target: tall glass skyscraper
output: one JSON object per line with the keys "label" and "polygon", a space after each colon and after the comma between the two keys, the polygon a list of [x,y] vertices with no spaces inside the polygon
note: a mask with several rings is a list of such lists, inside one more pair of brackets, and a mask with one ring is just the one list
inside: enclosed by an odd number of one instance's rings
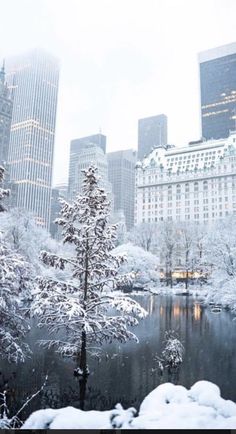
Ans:
{"label": "tall glass skyscraper", "polygon": [[148,155],[153,148],[166,145],[167,143],[167,117],[165,114],[161,114],[155,116],[139,119],[138,124],[138,159],[143,159],[145,155]]}
{"label": "tall glass skyscraper", "polygon": [[135,150],[130,149],[118,151],[107,153],[108,163],[108,179],[112,186],[113,197],[114,203],[114,213],[123,213],[125,217],[126,227],[129,231],[133,227],[134,223],[134,206],[135,184],[135,167],[137,160],[137,154]]}
{"label": "tall glass skyscraper", "polygon": [[232,43],[199,53],[200,80],[201,98],[201,113],[202,135],[206,140],[225,138],[229,136],[230,132],[236,129],[236,43]]}
{"label": "tall glass skyscraper", "polygon": [[17,184],[17,207],[25,209],[34,213],[38,224],[48,229],[50,222],[50,205],[54,144],[58,92],[59,66],[58,60],[46,52],[37,49],[18,57],[8,60],[6,64],[8,86],[12,89],[13,101],[13,108],[8,160],[11,180]]}
{"label": "tall glass skyscraper", "polygon": [[5,69],[4,63],[0,71],[0,164],[6,165],[8,158],[9,143],[10,133],[12,114],[12,102],[9,90],[5,82]]}
{"label": "tall glass skyscraper", "polygon": [[91,146],[92,145],[97,146],[102,149],[103,153],[106,154],[106,136],[100,133],[88,136],[72,140],[70,144],[70,150],[69,171],[68,194],[68,198],[71,200],[75,198],[75,197],[78,192],[78,167],[80,159],[81,151]]}

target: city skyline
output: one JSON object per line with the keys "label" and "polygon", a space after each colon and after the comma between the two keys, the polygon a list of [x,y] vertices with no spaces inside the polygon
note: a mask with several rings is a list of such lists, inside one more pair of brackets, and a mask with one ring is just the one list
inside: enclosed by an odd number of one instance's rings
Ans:
{"label": "city skyline", "polygon": [[177,0],[157,1],[115,1],[111,4],[108,0],[82,2],[78,0],[70,0],[68,7],[65,1],[45,1],[35,2],[10,0],[3,5],[2,12],[6,17],[11,16],[11,26],[15,31],[10,33],[6,18],[0,30],[0,36],[5,42],[0,52],[0,58],[6,57],[27,51],[31,48],[39,46],[61,59],[61,74],[56,136],[54,175],[53,185],[66,181],[68,176],[70,141],[77,137],[84,137],[101,131],[108,137],[107,152],[130,148],[137,149],[138,119],[164,113],[168,116],[168,130],[169,142],[180,146],[200,137],[200,106],[198,61],[197,56],[199,52],[235,41],[235,29],[234,20],[236,5],[234,1],[210,0],[203,2]]}

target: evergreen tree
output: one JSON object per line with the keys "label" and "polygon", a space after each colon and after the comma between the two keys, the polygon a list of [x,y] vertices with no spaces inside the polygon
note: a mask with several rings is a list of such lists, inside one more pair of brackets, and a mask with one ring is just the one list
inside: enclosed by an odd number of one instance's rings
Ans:
{"label": "evergreen tree", "polygon": [[[26,294],[28,297],[29,285],[29,280],[28,265],[21,256],[14,252],[2,239],[2,232],[0,235],[0,318],[0,356],[7,359],[12,362],[24,361],[26,357],[30,352],[28,345],[22,342],[29,328],[23,315],[21,306]],[[0,188],[0,201],[10,194],[9,190]],[[0,183],[3,183],[4,171],[3,167],[0,167]],[[0,212],[6,211],[5,207],[0,202]]]}
{"label": "evergreen tree", "polygon": [[138,319],[145,316],[146,312],[138,303],[124,295],[118,295],[112,291],[125,278],[118,275],[119,268],[125,258],[111,253],[116,239],[117,225],[109,224],[110,205],[105,192],[99,185],[99,180],[96,167],[92,166],[84,171],[84,178],[82,195],[78,195],[72,204],[62,201],[61,217],[56,221],[62,228],[63,242],[68,243],[74,247],[72,257],[63,257],[46,252],[42,252],[42,259],[45,264],[62,270],[66,267],[71,271],[71,278],[68,282],[46,278],[38,278],[38,290],[32,307],[33,313],[39,317],[39,326],[46,326],[51,334],[60,331],[60,335],[66,330],[66,339],[53,339],[41,342],[44,346],[55,347],[60,354],[77,358],[81,375],[86,376],[88,371],[87,362],[87,351],[93,351],[91,345],[96,343],[100,348],[103,342],[111,343],[114,339],[124,343],[129,339],[137,339],[134,333],[128,330],[128,326],[138,325]]}

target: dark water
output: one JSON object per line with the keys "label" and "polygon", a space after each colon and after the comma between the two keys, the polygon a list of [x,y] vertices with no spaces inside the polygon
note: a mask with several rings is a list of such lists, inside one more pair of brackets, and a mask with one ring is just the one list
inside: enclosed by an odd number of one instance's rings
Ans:
{"label": "dark water", "polygon": [[[169,381],[189,387],[195,382],[202,379],[212,381],[218,385],[224,398],[236,401],[236,323],[229,312],[223,311],[218,314],[212,313],[210,309],[201,306],[197,299],[181,296],[146,296],[135,297],[149,313],[148,317],[140,322],[139,326],[133,329],[139,339],[139,344],[132,342],[123,345],[115,343],[104,348],[103,356],[101,361],[91,360],[89,364],[91,373],[88,379],[85,405],[85,409],[110,409],[118,402],[122,402],[124,407],[131,406],[138,408],[145,395],[161,383]],[[79,407],[79,380],[72,375],[76,364],[71,360],[64,359],[52,351],[42,349],[36,345],[36,340],[42,338],[42,330],[34,329],[30,332],[29,340],[34,354],[26,363],[16,366],[0,361],[0,391],[8,388],[8,401],[12,414],[19,407],[26,397],[39,389],[44,381],[47,372],[49,376],[47,385],[37,398],[32,401],[22,415],[23,420],[30,413],[38,408],[52,407],[56,408],[69,405]],[[161,376],[157,369],[155,356],[160,355],[163,348],[163,340],[165,331],[171,329],[176,331],[185,348],[184,360],[179,370],[171,374],[166,372]]]}

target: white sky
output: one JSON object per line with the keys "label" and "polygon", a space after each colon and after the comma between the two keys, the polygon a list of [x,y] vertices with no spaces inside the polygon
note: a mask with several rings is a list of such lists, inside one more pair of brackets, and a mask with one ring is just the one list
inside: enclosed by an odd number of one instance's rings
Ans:
{"label": "white sky", "polygon": [[137,148],[137,127],[139,118],[164,113],[168,116],[168,142],[178,145],[184,145],[200,136],[200,113],[197,53],[206,49],[236,41],[236,0],[0,0],[1,23],[0,28],[0,59],[23,52],[35,47],[43,48],[60,58],[61,66],[56,134],[54,170],[54,183],[67,181],[69,148],[70,140],[99,132],[99,127],[107,137],[107,151],[129,148]]}

